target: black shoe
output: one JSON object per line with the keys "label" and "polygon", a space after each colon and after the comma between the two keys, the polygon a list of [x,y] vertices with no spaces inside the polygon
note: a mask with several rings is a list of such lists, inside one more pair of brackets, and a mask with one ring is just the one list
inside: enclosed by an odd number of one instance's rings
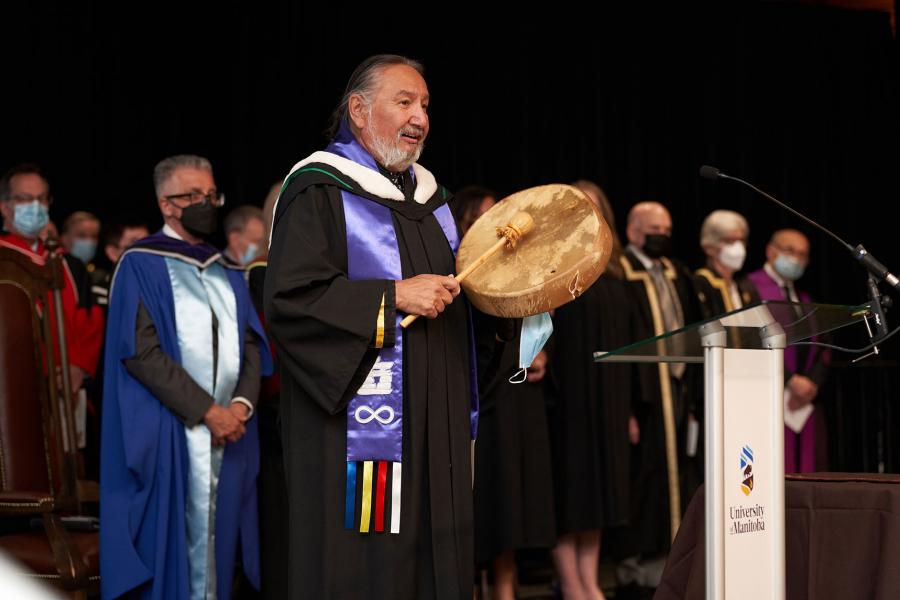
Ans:
{"label": "black shoe", "polygon": [[615,591],[615,595],[612,597],[616,600],[637,600],[640,598],[639,593],[639,586],[633,582],[628,584],[622,585],[623,584],[618,585]]}
{"label": "black shoe", "polygon": [[626,585],[620,585],[616,588],[615,595],[611,597],[617,600],[651,600],[656,589],[648,587],[640,586],[637,583],[633,582]]}

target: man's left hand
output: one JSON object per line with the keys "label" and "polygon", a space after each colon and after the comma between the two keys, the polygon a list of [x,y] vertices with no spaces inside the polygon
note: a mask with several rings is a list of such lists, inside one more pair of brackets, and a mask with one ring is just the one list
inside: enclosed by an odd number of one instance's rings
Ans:
{"label": "man's left hand", "polygon": [[[240,402],[233,402],[228,406],[228,410],[233,414],[236,419],[242,423],[246,423],[249,418],[249,410],[247,406]],[[219,438],[220,443],[224,444],[225,442],[232,443],[239,441],[247,431],[243,426],[240,430],[228,435],[223,438]]]}
{"label": "man's left hand", "polygon": [[232,402],[229,407],[232,412],[242,423],[246,423],[249,418],[249,410],[247,406],[241,402]]}

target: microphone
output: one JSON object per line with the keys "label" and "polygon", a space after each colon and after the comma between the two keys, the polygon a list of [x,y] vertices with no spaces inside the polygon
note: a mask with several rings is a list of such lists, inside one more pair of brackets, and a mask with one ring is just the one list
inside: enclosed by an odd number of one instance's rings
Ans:
{"label": "microphone", "polygon": [[717,168],[707,165],[702,165],[699,172],[700,176],[706,179],[715,180],[720,176],[720,172]]}
{"label": "microphone", "polygon": [[768,199],[831,237],[848,250],[854,258],[864,266],[876,281],[883,280],[900,292],[900,280],[884,265],[873,256],[859,243],[855,248],[828,229],[802,214],[748,182],[739,178],[728,175],[716,168],[708,165],[703,165],[698,172],[701,177],[712,180],[719,179],[726,179],[735,181],[751,189],[760,195]]}

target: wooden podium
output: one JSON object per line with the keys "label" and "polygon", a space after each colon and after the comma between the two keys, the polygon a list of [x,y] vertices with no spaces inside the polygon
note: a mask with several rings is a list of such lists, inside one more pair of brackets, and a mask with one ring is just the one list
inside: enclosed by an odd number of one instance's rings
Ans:
{"label": "wooden podium", "polygon": [[[594,352],[596,362],[704,363],[706,599],[711,600],[785,599],[784,420],[784,386],[783,355],[785,347],[860,321],[869,315],[869,305],[847,306],[765,301],[609,352]],[[665,431],[675,431],[671,423]]]}

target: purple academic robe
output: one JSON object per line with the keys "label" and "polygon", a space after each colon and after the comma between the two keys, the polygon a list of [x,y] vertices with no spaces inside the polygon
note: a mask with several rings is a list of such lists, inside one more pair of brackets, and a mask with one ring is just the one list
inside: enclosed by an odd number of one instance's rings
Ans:
{"label": "purple academic robe", "polygon": [[[813,411],[799,435],[785,425],[784,431],[785,463],[785,472],[813,472],[818,470],[816,464],[816,429],[817,411]],[[822,383],[830,356],[828,351],[815,346],[789,346],[784,353],[784,367],[786,378],[794,374],[805,375],[818,385]],[[747,279],[755,286],[761,300],[789,300],[776,281],[762,268],[747,275]],[[795,289],[801,303],[811,303],[810,295],[804,292]]]}

